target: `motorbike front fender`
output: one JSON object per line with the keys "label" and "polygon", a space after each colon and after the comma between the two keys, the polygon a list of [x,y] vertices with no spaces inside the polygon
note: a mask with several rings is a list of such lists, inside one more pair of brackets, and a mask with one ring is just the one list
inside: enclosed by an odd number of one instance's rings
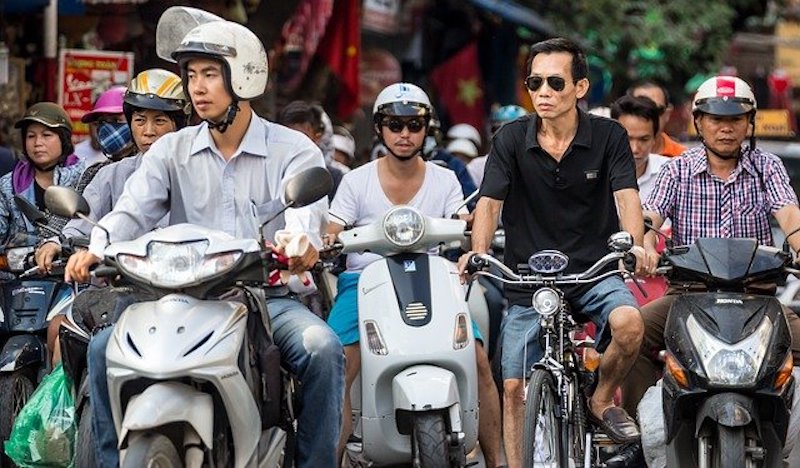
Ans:
{"label": "motorbike front fender", "polygon": [[721,425],[728,427],[743,427],[749,425],[753,420],[753,415],[756,414],[752,398],[736,393],[721,393],[710,397],[704,401],[700,408],[696,419],[695,436],[699,435],[699,433],[705,420],[710,419]]}
{"label": "motorbike front fender", "polygon": [[119,449],[124,448],[127,444],[127,438],[130,433],[150,429],[177,422],[188,424],[195,430],[207,448],[212,448],[214,419],[213,414],[214,407],[211,395],[199,391],[188,385],[176,382],[160,382],[149,387],[143,392],[131,398],[124,415],[119,436]]}
{"label": "motorbike front fender", "polygon": [[427,411],[448,408],[460,402],[456,376],[449,370],[429,365],[417,365],[406,368],[393,378],[392,387],[394,406],[396,410],[415,411]]}
{"label": "motorbike front fender", "polygon": [[37,335],[15,335],[9,338],[0,352],[0,372],[12,372],[27,366],[44,364],[46,360],[45,345]]}

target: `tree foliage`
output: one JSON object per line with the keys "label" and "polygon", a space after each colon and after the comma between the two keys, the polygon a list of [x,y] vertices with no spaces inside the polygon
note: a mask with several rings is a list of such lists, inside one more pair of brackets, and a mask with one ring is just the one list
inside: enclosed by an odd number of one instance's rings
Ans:
{"label": "tree foliage", "polygon": [[562,0],[531,0],[527,2],[550,21],[558,33],[577,40],[606,67],[613,77],[614,84],[611,96],[617,95],[632,81],[643,79],[657,79],[675,90],[680,90],[691,76],[719,71],[732,34],[732,25],[739,12],[761,2],[757,0],[702,1],[694,0],[575,0],[566,2]]}

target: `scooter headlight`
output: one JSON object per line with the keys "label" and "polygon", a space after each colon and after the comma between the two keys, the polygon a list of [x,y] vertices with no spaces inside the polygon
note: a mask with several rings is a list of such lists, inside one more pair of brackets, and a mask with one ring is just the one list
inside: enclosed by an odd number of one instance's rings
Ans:
{"label": "scooter headlight", "polygon": [[734,344],[724,343],[713,336],[702,327],[694,316],[690,316],[686,323],[689,336],[699,355],[707,376],[709,383],[722,386],[739,386],[752,385],[756,379],[767,350],[768,340],[773,328],[771,320],[765,317],[754,332],[746,338]]}
{"label": "scooter headlight", "polygon": [[561,301],[561,298],[557,291],[551,288],[544,287],[539,289],[534,293],[532,302],[533,304],[534,310],[544,317],[548,317],[554,315],[559,309]]}
{"label": "scooter headlight", "polygon": [[147,255],[143,257],[127,254],[117,254],[118,265],[124,272],[147,281],[158,287],[173,288],[192,285],[214,276],[225,273],[233,268],[243,255],[241,251],[226,252],[209,255],[204,254],[209,244],[207,240],[182,243],[151,242],[148,246]]}
{"label": "scooter headlight", "polygon": [[423,216],[416,210],[406,206],[394,208],[385,215],[383,223],[384,232],[388,240],[399,247],[407,247],[412,245],[419,241],[424,232],[425,225]]}

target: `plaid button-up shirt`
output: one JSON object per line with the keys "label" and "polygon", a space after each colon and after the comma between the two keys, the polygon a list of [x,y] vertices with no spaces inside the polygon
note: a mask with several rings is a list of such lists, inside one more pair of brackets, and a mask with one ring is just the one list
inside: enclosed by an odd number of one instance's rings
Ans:
{"label": "plaid button-up shirt", "polygon": [[737,166],[726,181],[710,172],[704,146],[700,146],[684,152],[682,156],[671,160],[662,167],[655,183],[655,188],[643,205],[643,209],[658,213],[662,218],[671,220],[673,239],[676,245],[687,245],[702,237],[729,238],[733,237],[757,239],[762,245],[772,245],[772,237],[768,217],[787,205],[798,204],[798,199],[790,184],[790,179],[783,164],[777,156],[757,149],[750,151],[747,146],[742,148],[742,156]]}

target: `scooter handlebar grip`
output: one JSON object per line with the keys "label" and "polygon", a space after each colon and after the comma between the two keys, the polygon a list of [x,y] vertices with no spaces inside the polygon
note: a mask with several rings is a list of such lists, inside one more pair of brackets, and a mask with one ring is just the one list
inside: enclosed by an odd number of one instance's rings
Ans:
{"label": "scooter handlebar grip", "polygon": [[626,253],[623,259],[623,264],[626,270],[630,272],[634,272],[635,271],[636,263],[636,257],[633,253],[629,252],[627,253]]}
{"label": "scooter handlebar grip", "polygon": [[488,262],[475,253],[470,258],[467,264],[467,272],[470,274],[474,274],[474,273],[487,267],[488,266]]}

